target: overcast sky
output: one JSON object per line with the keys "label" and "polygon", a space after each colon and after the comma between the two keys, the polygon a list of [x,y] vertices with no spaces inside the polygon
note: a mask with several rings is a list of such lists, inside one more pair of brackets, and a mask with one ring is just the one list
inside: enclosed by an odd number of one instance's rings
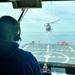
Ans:
{"label": "overcast sky", "polygon": [[[41,31],[45,32],[45,26],[43,26],[47,24],[45,23],[49,23],[57,20],[61,20],[53,24],[51,24],[51,25],[53,32],[60,31],[58,32],[67,31],[75,31],[75,1],[59,1],[61,2],[57,1],[52,1],[54,2],[42,2],[42,8],[33,8],[32,10],[32,8],[28,10],[26,14],[22,20],[21,23],[22,32],[26,32],[37,31]],[[18,19],[21,13],[21,9],[13,9],[13,7],[11,3],[0,3],[0,16],[6,15],[10,15],[17,19]]]}

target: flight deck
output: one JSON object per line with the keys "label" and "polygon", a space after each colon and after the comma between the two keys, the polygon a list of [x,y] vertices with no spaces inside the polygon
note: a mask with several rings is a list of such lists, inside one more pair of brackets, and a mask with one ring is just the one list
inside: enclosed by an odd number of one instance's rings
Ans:
{"label": "flight deck", "polygon": [[41,44],[35,43],[33,44],[28,44],[26,45],[22,48],[23,50],[31,52],[36,58],[38,61],[43,62],[49,62],[62,63],[75,64],[75,51],[73,47],[69,46],[62,45],[50,44],[43,44],[39,43]]}

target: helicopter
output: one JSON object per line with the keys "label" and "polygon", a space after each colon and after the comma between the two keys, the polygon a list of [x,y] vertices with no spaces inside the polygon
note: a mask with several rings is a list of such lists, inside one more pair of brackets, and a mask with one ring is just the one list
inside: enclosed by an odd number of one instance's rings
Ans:
{"label": "helicopter", "polygon": [[52,30],[52,29],[50,24],[52,24],[61,20],[57,20],[50,23],[47,23],[48,24],[43,26],[46,26],[46,31],[49,32]]}

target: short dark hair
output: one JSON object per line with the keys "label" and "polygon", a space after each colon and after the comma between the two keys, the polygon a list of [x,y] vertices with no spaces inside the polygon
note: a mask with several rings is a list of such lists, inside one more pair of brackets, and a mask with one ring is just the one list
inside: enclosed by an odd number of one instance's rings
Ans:
{"label": "short dark hair", "polygon": [[[17,20],[10,16],[2,16],[0,19],[0,33],[3,33],[1,34],[0,35],[3,35],[3,37],[5,33],[8,34],[7,33],[12,34],[11,33],[11,30],[10,32],[9,28],[12,27],[12,29],[14,36],[14,40],[17,41],[21,40],[20,36],[21,32],[20,24]],[[7,28],[8,30],[9,31],[6,33],[6,30]],[[5,35],[5,36],[6,36],[7,35]]]}

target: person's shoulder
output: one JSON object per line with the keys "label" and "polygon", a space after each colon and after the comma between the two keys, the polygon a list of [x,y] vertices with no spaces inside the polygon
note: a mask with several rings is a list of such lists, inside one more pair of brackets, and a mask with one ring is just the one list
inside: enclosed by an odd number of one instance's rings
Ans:
{"label": "person's shoulder", "polygon": [[24,54],[25,55],[32,55],[32,53],[28,51],[22,49],[18,49],[20,53]]}
{"label": "person's shoulder", "polygon": [[19,49],[19,54],[25,59],[21,59],[21,61],[25,62],[23,61],[25,60],[32,69],[33,71],[34,69],[34,75],[42,75],[42,74],[41,70],[40,65],[39,65],[37,60],[32,53],[22,49]]}
{"label": "person's shoulder", "polygon": [[21,57],[22,57],[28,62],[32,64],[37,63],[37,60],[31,52],[26,51],[22,49],[19,49],[19,55],[21,55]]}
{"label": "person's shoulder", "polygon": [[19,53],[26,58],[33,59],[35,59],[34,55],[30,52],[22,49],[19,49]]}

